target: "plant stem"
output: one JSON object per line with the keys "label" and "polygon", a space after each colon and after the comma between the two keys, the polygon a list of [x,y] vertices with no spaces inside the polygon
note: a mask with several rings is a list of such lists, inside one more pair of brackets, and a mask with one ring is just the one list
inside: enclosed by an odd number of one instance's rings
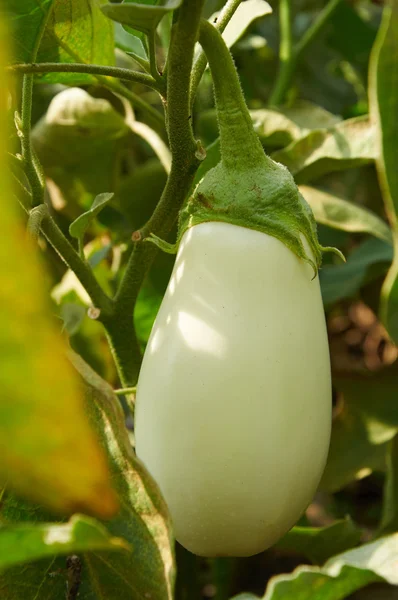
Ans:
{"label": "plant stem", "polygon": [[280,67],[277,79],[269,100],[269,105],[279,105],[283,103],[287,92],[291,84],[298,61],[307,48],[321,31],[337,8],[343,0],[330,0],[321,11],[301,38],[295,45],[292,42],[291,19],[291,0],[280,0]]}
{"label": "plant stem", "polygon": [[22,163],[32,191],[32,207],[39,206],[44,200],[44,188],[41,175],[38,170],[38,166],[35,157],[32,146],[30,133],[31,127],[32,101],[33,91],[33,74],[26,74],[23,76],[22,91],[22,98],[21,121],[20,128],[18,132],[21,140],[22,156]]}
{"label": "plant stem", "polygon": [[156,52],[156,45],[155,40],[156,36],[156,32],[152,32],[151,34],[147,36],[148,41],[148,45],[150,65],[150,69],[153,79],[161,84],[164,84],[164,81],[158,70]]}
{"label": "plant stem", "polygon": [[112,316],[100,319],[105,328],[111,351],[117,368],[120,381],[123,388],[131,388],[137,381],[142,359],[139,344],[137,338],[131,311],[122,314],[113,312]]}
{"label": "plant stem", "polygon": [[122,395],[132,394],[136,393],[136,387],[129,387],[127,388],[123,388],[114,390],[115,395],[119,396]]}
{"label": "plant stem", "polygon": [[200,600],[201,596],[198,573],[198,558],[180,545],[181,544],[176,543],[176,556],[177,568],[176,591],[175,596],[176,600]]}
{"label": "plant stem", "polygon": [[[168,132],[172,157],[171,171],[160,201],[152,217],[140,232],[140,241],[136,242],[128,263],[120,286],[115,298],[115,315],[113,319],[114,348],[126,338],[129,345],[130,354],[118,358],[118,370],[127,374],[127,384],[122,380],[124,387],[134,386],[137,379],[137,364],[141,359],[137,343],[132,344],[125,332],[124,325],[120,320],[121,315],[128,316],[132,324],[135,305],[140,287],[158,251],[153,244],[144,243],[143,239],[152,232],[161,237],[167,236],[178,215],[183,202],[192,184],[195,173],[200,161],[195,156],[197,145],[193,135],[190,117],[189,84],[194,48],[198,35],[199,24],[204,0],[185,0],[178,11],[177,18],[172,28],[169,55],[169,71],[167,81]],[[107,326],[109,333],[109,322]]]}
{"label": "plant stem", "polygon": [[47,215],[48,209],[46,204],[43,203],[30,210],[28,221],[27,228],[28,233],[33,240],[37,240],[39,236],[40,231],[43,220]]}
{"label": "plant stem", "polygon": [[[113,305],[112,301],[105,293],[96,279],[91,269],[87,263],[81,259],[79,255],[64,235],[48,212],[42,215],[40,226],[42,233],[63,261],[75,274],[89,295],[95,307],[101,310],[100,320],[105,317],[113,313]],[[32,208],[32,195],[14,175],[14,179],[18,185],[20,192],[18,199],[25,211],[29,214]]]}
{"label": "plant stem", "polygon": [[[238,75],[230,52],[221,35],[213,25],[203,19],[201,23],[199,41],[207,56],[212,74],[215,95],[220,136],[221,156],[224,165],[235,170],[240,169],[245,170],[253,167],[257,160],[261,165],[266,159],[262,146],[252,124],[252,120],[241,88]],[[245,148],[247,152],[242,152],[238,162],[236,158],[236,150],[237,144],[241,149]]]}
{"label": "plant stem", "polygon": [[212,579],[217,591],[214,600],[229,600],[231,593],[231,589],[233,581],[233,577],[237,562],[237,558],[216,558],[211,560]]}
{"label": "plant stem", "polygon": [[165,125],[164,118],[161,113],[145,101],[143,100],[136,94],[121,84],[117,81],[112,80],[102,76],[97,75],[96,77],[99,83],[105,87],[129,100],[134,107],[140,109],[147,117],[148,121],[154,130],[155,130],[160,134],[164,134]]}
{"label": "plant stem", "polygon": [[292,32],[292,5],[291,0],[280,0],[279,9],[280,38],[279,51],[279,71],[275,86],[268,102],[272,105],[278,105],[283,98],[290,84],[296,62],[296,58],[294,54]]}
{"label": "plant stem", "polygon": [[39,63],[17,64],[7,67],[7,71],[18,73],[30,74],[45,73],[52,73],[56,72],[61,73],[83,73],[117,78],[123,80],[144,84],[158,91],[158,85],[154,78],[148,74],[124,68],[100,65],[79,63],[55,63],[49,62],[47,63]]}
{"label": "plant stem", "polygon": [[343,1],[344,0],[330,0],[326,5],[321,11],[317,17],[306,31],[302,37],[297,43],[295,49],[295,54],[298,59],[301,55],[307,48],[321,31],[328,21],[334,12]]}
{"label": "plant stem", "polygon": [[[207,65],[207,59],[205,54],[202,50],[195,60],[192,72],[190,91],[191,106],[193,104],[197,89]],[[218,16],[215,27],[221,34],[224,30],[242,1],[243,0],[228,0]]]}

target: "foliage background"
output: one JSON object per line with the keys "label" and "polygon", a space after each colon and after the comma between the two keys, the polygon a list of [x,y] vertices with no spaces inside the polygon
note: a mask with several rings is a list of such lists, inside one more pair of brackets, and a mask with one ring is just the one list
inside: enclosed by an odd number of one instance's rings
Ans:
{"label": "foliage background", "polygon": [[[321,245],[338,247],[348,259],[345,264],[326,254],[320,276],[330,341],[334,397],[333,431],[328,463],[316,497],[297,526],[273,548],[250,559],[198,559],[178,546],[176,598],[252,599],[398,598],[396,564],[398,553],[398,505],[396,497],[398,454],[398,362],[394,263],[395,213],[398,191],[394,184],[398,107],[398,45],[392,41],[398,29],[397,1],[391,1],[390,36],[378,55],[375,45],[385,3],[356,0],[337,2],[326,24],[299,58],[286,93],[277,106],[270,104],[279,68],[279,2],[270,2],[272,14],[261,0],[247,0],[241,4],[245,11],[229,32],[232,51],[255,126],[267,153],[288,166],[317,217]],[[137,464],[129,447],[132,440],[131,394],[121,395],[124,416],[111,389],[121,387],[103,327],[92,312],[92,301],[72,271],[67,268],[42,234],[39,238],[42,286],[50,289],[50,303],[45,309],[53,327],[80,357],[72,358],[85,397],[87,418],[98,434],[123,506],[118,515],[105,525],[81,515],[62,525],[54,525],[54,513],[42,512],[32,501],[43,501],[31,493],[28,502],[5,490],[1,509],[0,558],[0,596],[6,600],[71,598],[171,598],[174,575],[172,543],[167,512],[152,482]],[[67,72],[36,75],[33,93],[32,142],[46,176],[45,204],[61,230],[78,249],[76,238],[84,236],[80,249],[106,294],[115,295],[132,249],[131,235],[148,221],[165,187],[170,159],[159,94],[139,82],[112,83],[89,74]],[[96,2],[56,2],[36,58],[32,56],[37,3],[32,0],[4,0],[13,39],[13,63],[44,62],[83,62],[137,69],[128,51],[145,58],[145,40],[138,30],[127,31],[104,16]],[[144,349],[171,272],[174,257],[159,252],[144,281],[135,309],[134,321],[140,348]],[[195,133],[208,151],[195,180],[219,160],[218,135],[210,72],[206,70],[191,114]],[[292,36],[299,41],[326,5],[321,0],[298,0],[293,7]],[[51,547],[50,559],[42,552],[45,528],[64,527],[66,547]],[[157,61],[163,63],[170,35],[171,11],[158,26]],[[76,510],[102,517],[86,499],[73,499],[73,511],[61,507],[57,522]],[[6,124],[10,152],[18,154],[20,143],[11,109]],[[9,84],[13,110],[21,104],[21,78],[10,74]],[[29,186],[20,166],[12,163],[17,195],[24,196]],[[223,2],[207,0],[203,11],[207,19],[223,6]],[[53,426],[37,421],[37,436],[46,437]],[[10,552],[22,544],[28,551],[9,562]],[[34,287],[26,287],[25,304],[36,298]],[[134,115],[119,94],[124,91],[134,107]],[[7,412],[12,394],[7,390],[2,401]],[[88,212],[98,194],[108,193],[95,201],[101,210]],[[66,86],[77,86],[81,89],[65,97]],[[38,389],[48,389],[49,382],[38,378]],[[34,251],[30,245],[23,252],[29,260]],[[60,467],[57,461],[51,462],[50,473]],[[83,225],[75,220],[85,212]],[[23,290],[30,269],[20,283]],[[73,563],[75,553],[85,558]],[[13,278],[5,270],[1,279]],[[14,480],[10,488],[21,492]],[[14,202],[12,193],[3,203]]]}

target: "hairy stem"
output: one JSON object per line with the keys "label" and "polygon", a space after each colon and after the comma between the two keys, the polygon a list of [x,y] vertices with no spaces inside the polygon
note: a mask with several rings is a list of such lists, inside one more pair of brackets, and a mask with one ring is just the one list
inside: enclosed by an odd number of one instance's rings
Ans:
{"label": "hairy stem", "polygon": [[[254,130],[251,117],[247,107],[238,76],[231,54],[221,35],[212,24],[203,19],[201,23],[199,40],[205,52],[208,59],[212,75],[216,101],[220,138],[222,161],[226,167],[237,168],[245,170],[252,167],[258,160],[261,165],[266,158],[258,137]],[[236,159],[236,149],[238,145],[240,149],[245,148],[247,152],[243,152],[237,163]]]}
{"label": "hairy stem", "polygon": [[[96,279],[91,269],[87,263],[81,259],[79,255],[64,235],[48,212],[44,210],[41,215],[40,228],[42,233],[63,261],[75,274],[89,295],[95,307],[100,309],[101,313],[101,318],[106,317],[113,313],[113,305],[112,301],[105,293]],[[16,177],[13,178],[19,188],[18,199],[21,205],[29,215],[32,208],[32,196]]]}
{"label": "hairy stem", "polygon": [[43,179],[39,170],[39,166],[32,147],[30,134],[31,128],[32,101],[33,91],[33,74],[26,74],[23,76],[22,95],[21,124],[19,125],[18,134],[21,140],[22,156],[22,163],[32,191],[32,206],[37,206],[43,202],[44,198],[44,192]]}
{"label": "hairy stem", "polygon": [[154,78],[149,74],[118,67],[91,64],[75,63],[55,63],[49,62],[47,63],[37,63],[17,64],[7,67],[7,71],[18,73],[30,74],[62,72],[69,73],[82,73],[117,78],[123,80],[144,84],[158,91],[158,85]]}
{"label": "hairy stem", "polygon": [[[205,54],[202,50],[198,55],[193,66],[190,89],[191,106],[193,104],[197,89],[207,65],[207,59]],[[221,34],[224,30],[242,1],[243,0],[228,0],[218,16],[215,27]]]}
{"label": "hairy stem", "polygon": [[[157,252],[156,246],[142,241],[152,232],[163,238],[169,233],[192,183],[199,161],[195,156],[197,145],[193,135],[190,117],[189,84],[193,58],[194,46],[197,40],[200,19],[204,0],[185,0],[179,10],[172,28],[169,56],[169,66],[167,82],[167,94],[168,130],[172,159],[170,175],[159,203],[152,217],[140,232],[129,260],[120,286],[115,298],[115,315],[105,323],[115,355],[117,355],[117,363],[123,386],[128,387],[134,386],[137,380],[138,372],[137,366],[140,362],[141,358],[136,338],[131,339],[132,331],[126,331],[127,321],[133,326],[133,316],[135,305],[140,288]],[[121,349],[126,350],[122,356]]]}

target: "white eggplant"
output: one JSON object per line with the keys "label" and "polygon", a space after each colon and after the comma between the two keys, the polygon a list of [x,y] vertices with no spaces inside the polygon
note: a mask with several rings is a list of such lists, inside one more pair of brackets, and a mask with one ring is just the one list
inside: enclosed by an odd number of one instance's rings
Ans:
{"label": "white eggplant", "polygon": [[319,281],[310,264],[299,258],[280,240],[263,232],[222,222],[205,222],[186,230],[181,241],[173,273],[149,340],[138,383],[135,424],[137,454],[159,485],[171,512],[177,540],[191,552],[205,556],[248,556],[258,553],[274,543],[293,526],[313,498],[324,468],[329,445],[331,422],[331,388],[328,344]]}

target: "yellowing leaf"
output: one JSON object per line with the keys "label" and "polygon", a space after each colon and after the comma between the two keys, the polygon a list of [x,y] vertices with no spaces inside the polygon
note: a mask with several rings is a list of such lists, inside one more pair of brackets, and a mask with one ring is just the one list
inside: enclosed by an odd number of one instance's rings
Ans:
{"label": "yellowing leaf", "polygon": [[[5,124],[6,92],[3,73],[0,94],[0,176],[2,230],[0,241],[0,271],[1,275],[0,314],[0,482],[59,513],[70,513],[78,510],[104,517],[112,516],[117,506],[116,494],[111,487],[106,458],[88,422],[77,378],[64,355],[65,349],[60,335],[51,320],[49,306],[46,301],[45,279],[38,260],[34,243],[29,240],[14,208],[5,162],[7,134]],[[4,64],[4,51],[0,50],[0,62]]]}

